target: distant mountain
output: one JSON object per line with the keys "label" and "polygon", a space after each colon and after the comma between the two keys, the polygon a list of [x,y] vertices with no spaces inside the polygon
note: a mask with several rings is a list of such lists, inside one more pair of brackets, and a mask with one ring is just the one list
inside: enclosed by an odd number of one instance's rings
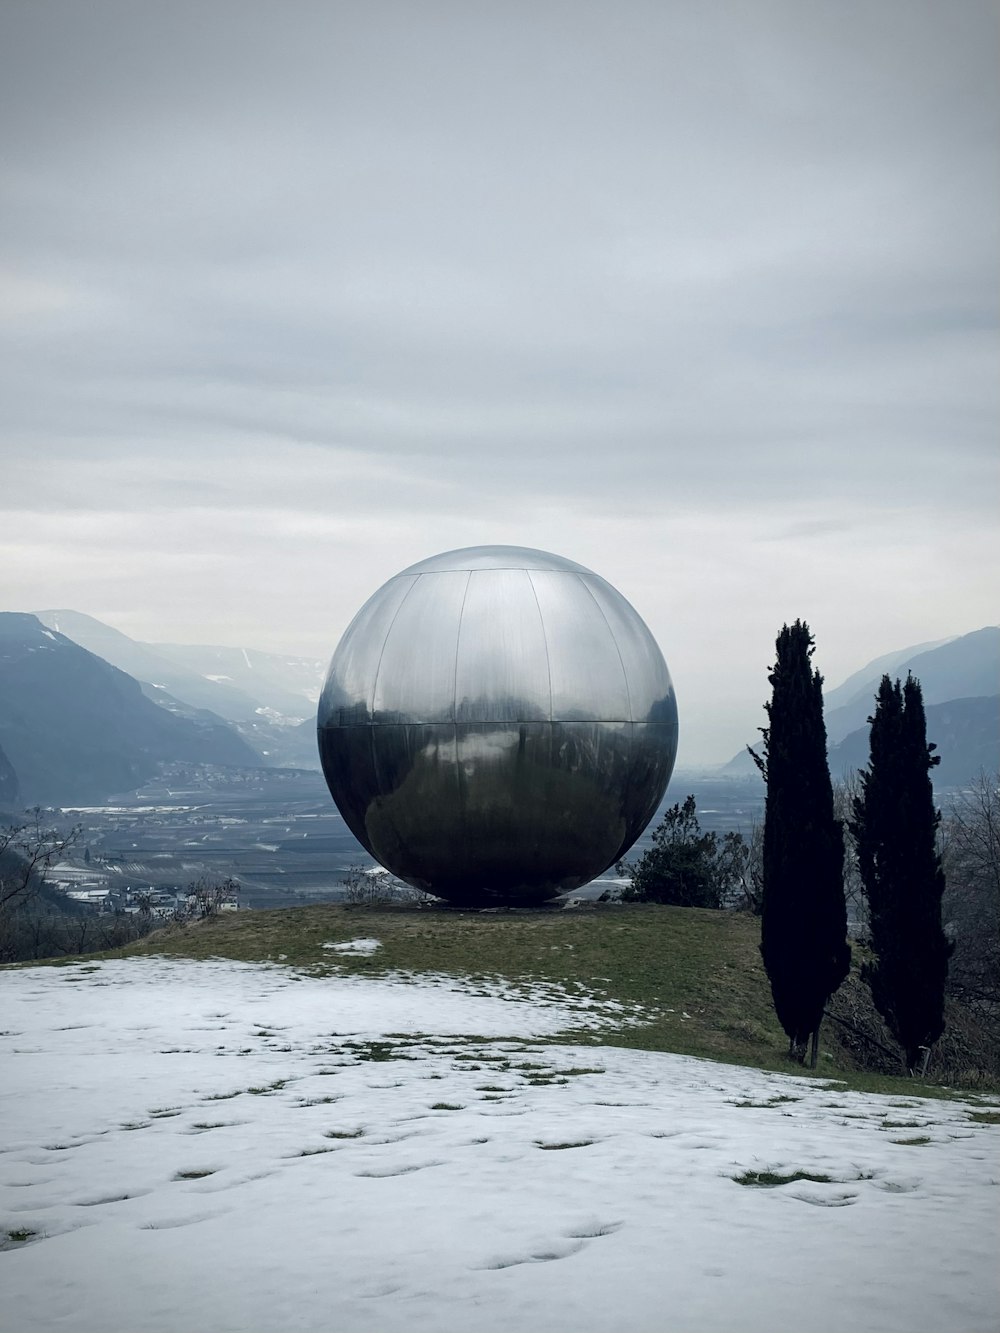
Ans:
{"label": "distant mountain", "polygon": [[314,717],[327,665],[318,659],[267,653],[252,649],[217,646],[154,643],[147,646],[179,666],[204,678],[242,690],[270,711],[289,719],[303,719],[307,716]]}
{"label": "distant mountain", "polygon": [[840,692],[834,690],[826,699],[826,722],[829,741],[835,744],[866,723],[874,708],[874,698],[883,674],[904,679],[909,671],[920,681],[925,707],[955,699],[966,699],[1000,694],[1000,627],[986,627],[929,649],[911,650],[890,668],[878,667],[878,659],[859,674],[868,676],[847,701],[831,708],[832,697]]}
{"label": "distant mountain", "polygon": [[900,665],[917,656],[954,641],[954,637],[917,644],[891,652],[872,660],[833,689],[824,689],[824,705],[827,715],[863,696],[873,698],[883,675],[890,674],[894,678],[899,675]]}
{"label": "distant mountain", "polygon": [[161,763],[180,761],[235,767],[260,767],[264,761],[234,729],[210,714],[175,713],[145,697],[138,681],[27,614],[0,612],[0,744],[16,774],[24,801],[43,804],[88,803],[132,789],[155,774]]}
{"label": "distant mountain", "polygon": [[230,721],[251,722],[258,717],[259,702],[243,691],[223,681],[214,681],[181,666],[149,645],[139,642],[94,618],[71,610],[40,611],[37,618],[44,624],[136,679],[157,686],[168,694],[198,709],[207,709]]}
{"label": "distant mountain", "polygon": [[20,789],[15,770],[5,752],[0,747],[0,812],[9,813],[21,807]]}
{"label": "distant mountain", "polygon": [[[832,772],[837,775],[845,768],[865,767],[868,757],[868,719],[874,710],[875,696],[883,674],[904,679],[909,671],[920,681],[928,720],[928,739],[938,744],[942,762],[931,775],[938,786],[960,785],[983,766],[988,772],[1000,766],[1000,732],[993,722],[988,702],[1000,698],[1000,627],[988,627],[932,645],[920,644],[875,659],[825,695],[825,714]],[[749,755],[743,749],[720,772],[731,777],[751,776],[757,771]],[[940,706],[955,704],[952,710],[941,711]]]}
{"label": "distant mountain", "polygon": [[316,705],[325,669],[320,660],[215,646],[152,644],[137,641],[92,617],[70,610],[40,611],[39,620],[140,681],[149,699],[172,712],[191,710],[196,714],[206,709],[231,723],[267,762],[277,766],[319,768],[314,732]]}
{"label": "distant mountain", "polygon": [[[936,744],[941,763],[932,770],[933,781],[939,786],[963,786],[969,784],[981,771],[996,772],[1000,761],[1000,695],[959,699],[926,706],[927,737]],[[865,768],[869,760],[869,728],[867,724],[852,733],[829,751],[830,773],[835,780],[852,771]]]}

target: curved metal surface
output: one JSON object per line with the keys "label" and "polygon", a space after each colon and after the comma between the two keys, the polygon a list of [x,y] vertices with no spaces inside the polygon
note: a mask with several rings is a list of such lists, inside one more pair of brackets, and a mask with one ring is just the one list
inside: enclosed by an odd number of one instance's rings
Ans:
{"label": "curved metal surface", "polygon": [[385,583],[355,616],[333,656],[319,707],[318,735],[322,767],[334,799],[351,831],[379,862],[408,883],[457,903],[539,902],[590,881],[626,852],[652,817],[667,787],[677,750],[677,707],[668,668],[649,630],[630,604],[603,579],[571,561],[543,552],[513,547],[476,547],[447,553],[416,564]]}

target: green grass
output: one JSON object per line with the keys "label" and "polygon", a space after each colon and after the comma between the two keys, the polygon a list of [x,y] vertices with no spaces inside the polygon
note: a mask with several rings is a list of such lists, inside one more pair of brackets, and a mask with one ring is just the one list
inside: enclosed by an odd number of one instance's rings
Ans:
{"label": "green grass", "polygon": [[[487,990],[498,979],[525,988],[545,982],[645,1009],[647,1021],[639,1028],[619,1021],[600,1037],[603,1042],[756,1063],[762,1047],[774,1046],[774,1067],[786,1067],[779,1053],[785,1042],[775,1019],[757,947],[759,924],[744,915],[641,905],[584,911],[526,911],[497,914],[404,908],[353,908],[337,905],[227,915],[192,928],[164,930],[126,949],[129,955],[158,954],[195,958],[224,957],[250,961],[274,961],[283,953],[288,966],[375,976],[388,972],[447,973],[462,977],[466,987]],[[373,956],[330,955],[321,945],[361,936],[379,938],[383,947]],[[377,1042],[359,1058],[395,1058]]]}
{"label": "green grass", "polygon": [[798,1170],[785,1174],[766,1170],[762,1171],[748,1170],[733,1178],[736,1183],[753,1188],[772,1188],[799,1181],[807,1181],[819,1183],[831,1183],[832,1177],[822,1173]]}
{"label": "green grass", "polygon": [[[588,995],[624,1006],[626,1015],[610,1016],[598,1032],[573,1026],[551,1040],[673,1052],[834,1081],[838,1097],[852,1090],[915,1097],[954,1095],[948,1087],[933,1087],[934,1070],[925,1084],[893,1074],[866,1073],[833,1021],[823,1024],[820,1065],[815,1074],[787,1062],[787,1041],[775,1017],[759,950],[759,921],[745,914],[640,904],[484,914],[447,908],[367,907],[323,904],[309,907],[228,914],[188,927],[169,927],[108,956],[158,955],[277,962],[318,975],[395,976],[448,975],[467,993],[488,993],[499,982],[526,995],[534,986],[552,986],[568,997]],[[389,1061],[408,1058],[391,1034],[387,1040],[348,1042],[346,1050],[358,1060]],[[462,1059],[489,1065],[488,1073],[506,1072],[512,1066],[496,1063],[482,1037],[460,1040]],[[379,939],[382,948],[370,956],[336,955],[321,946],[362,936]],[[521,1077],[554,1082],[586,1071],[525,1062],[515,1067]],[[991,1076],[978,1086],[988,1091],[1000,1086]],[[633,1008],[642,1022],[627,1021]]]}
{"label": "green grass", "polygon": [[360,1062],[385,1062],[404,1059],[412,1059],[416,1057],[401,1053],[394,1041],[369,1040],[365,1041],[344,1043],[344,1050],[352,1053]]}

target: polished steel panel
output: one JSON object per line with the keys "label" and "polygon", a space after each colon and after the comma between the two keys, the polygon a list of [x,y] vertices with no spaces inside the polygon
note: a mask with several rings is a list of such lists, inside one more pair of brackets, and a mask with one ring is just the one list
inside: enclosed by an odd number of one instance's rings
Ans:
{"label": "polished steel panel", "polygon": [[524,569],[562,570],[580,573],[589,573],[586,568],[569,559],[550,553],[529,548],[509,546],[476,546],[443,553],[406,568],[401,574],[407,575],[454,570]]}
{"label": "polished steel panel", "polygon": [[488,547],[445,553],[399,574],[371,598],[349,627],[332,661],[318,716],[321,760],[332,794],[351,830],[378,861],[410,884],[462,904],[539,902],[589,881],[622,856],[651,818],[666,788],[677,749],[676,703],[663,656],[636,612],[607,583],[570,561],[522,548]]}
{"label": "polished steel panel", "polygon": [[335,719],[339,725],[370,721],[376,680],[376,671],[386,637],[400,605],[416,581],[416,576],[397,576],[378,590],[365,604],[354,618],[341,640],[333,656],[319,704],[318,715],[324,724]]}
{"label": "polished steel panel", "polygon": [[[374,760],[373,737],[376,729],[368,724],[346,724],[321,727],[318,732],[318,738],[321,764],[341,815],[355,838],[374,855],[367,829],[368,814],[380,799],[381,787]],[[333,775],[339,775],[335,787]]]}
{"label": "polished steel panel", "polygon": [[677,716],[675,696],[670,674],[659,648],[645,624],[624,597],[599,576],[590,574],[580,576],[600,608],[614,636],[629,684],[631,720],[638,721],[676,722]]}
{"label": "polished steel panel", "polygon": [[550,690],[545,631],[527,571],[520,569],[490,569],[470,572],[458,643],[456,679],[456,720],[484,722],[547,719],[550,715]]}
{"label": "polished steel panel", "polygon": [[455,674],[459,629],[469,576],[464,570],[424,576],[418,576],[402,601],[386,635],[377,667],[372,716],[376,722],[434,722],[455,720]]}
{"label": "polished steel panel", "polygon": [[552,696],[552,720],[582,720],[595,717],[609,721],[629,720],[628,688],[619,652],[611,631],[580,575],[571,572],[535,570],[529,574],[545,628]]}

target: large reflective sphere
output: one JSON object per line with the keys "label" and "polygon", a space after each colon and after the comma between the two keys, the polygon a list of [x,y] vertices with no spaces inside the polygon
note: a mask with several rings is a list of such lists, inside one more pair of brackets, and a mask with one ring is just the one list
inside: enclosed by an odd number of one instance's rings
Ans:
{"label": "large reflective sphere", "polygon": [[412,566],[381,586],[353,619],[333,657],[319,706],[318,733],[322,765],[331,793],[349,828],[377,861],[409,884],[458,904],[538,903],[590,881],[623,855],[646,826],[665,792],[677,750],[677,708],[668,668],[650,631],[629,603],[600,577],[571,561],[544,552],[507,546],[482,546],[445,553]]}

